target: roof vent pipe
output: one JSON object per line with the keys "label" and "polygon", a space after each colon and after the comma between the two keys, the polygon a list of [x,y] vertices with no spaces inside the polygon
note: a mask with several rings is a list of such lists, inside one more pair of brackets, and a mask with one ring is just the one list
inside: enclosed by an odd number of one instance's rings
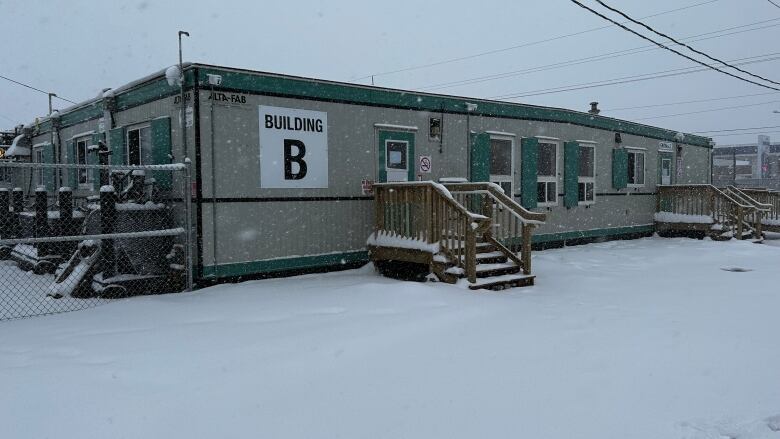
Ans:
{"label": "roof vent pipe", "polygon": [[598,102],[594,101],[595,102],[590,102],[590,107],[591,107],[588,113],[592,114],[597,115],[600,113],[600,109],[598,109]]}

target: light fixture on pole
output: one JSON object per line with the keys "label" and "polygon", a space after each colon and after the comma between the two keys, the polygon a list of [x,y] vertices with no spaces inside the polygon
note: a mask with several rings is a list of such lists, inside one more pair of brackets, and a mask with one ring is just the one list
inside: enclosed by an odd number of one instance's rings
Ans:
{"label": "light fixture on pole", "polygon": [[182,35],[189,37],[190,35],[188,32],[179,30],[178,33],[179,65],[180,99],[180,115],[182,138],[182,145],[185,158],[189,156],[188,153],[186,129],[187,120],[184,85],[184,78],[182,54]]}
{"label": "light fixture on pole", "polygon": [[52,102],[52,98],[58,96],[54,93],[48,93],[48,115],[51,115],[53,111]]}

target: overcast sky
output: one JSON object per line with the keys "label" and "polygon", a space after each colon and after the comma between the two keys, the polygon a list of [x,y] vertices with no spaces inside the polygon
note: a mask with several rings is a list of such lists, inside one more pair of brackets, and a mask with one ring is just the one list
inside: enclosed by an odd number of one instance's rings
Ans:
{"label": "overcast sky", "polygon": [[[118,86],[177,62],[177,29],[188,30],[192,36],[184,41],[184,60],[345,81],[373,74],[376,85],[415,89],[527,69],[644,46],[649,43],[615,26],[454,62],[389,74],[381,73],[512,47],[601,27],[609,24],[567,0],[526,1],[395,1],[378,4],[362,1],[189,1],[180,3],[149,1],[85,1],[0,0],[2,62],[0,74],[78,102],[95,96],[102,88]],[[637,82],[512,99],[518,102],[586,110],[590,101],[599,101],[602,114],[688,132],[725,129],[780,126],[780,93],[708,71]],[[743,26],[726,32],[734,34],[689,43],[694,47],[726,61],[780,53],[780,9],[765,0],[718,0],[698,6],[645,19],[646,24],[680,39]],[[443,93],[487,98],[697,66],[693,62],[659,49],[592,62],[431,90]],[[47,96],[0,78],[0,127],[8,128],[47,113]],[[700,3],[707,0],[604,0],[634,17],[640,18]],[[776,60],[740,66],[751,72],[780,82]],[[719,144],[756,141],[756,129],[746,134],[714,137]],[[757,94],[757,96],[625,110],[619,108]],[[780,127],[763,130],[780,140]],[[594,0],[582,0],[586,4],[605,12]],[[55,99],[55,109],[71,105]],[[654,117],[691,112],[699,113],[659,118]],[[370,78],[357,81],[370,84]]]}

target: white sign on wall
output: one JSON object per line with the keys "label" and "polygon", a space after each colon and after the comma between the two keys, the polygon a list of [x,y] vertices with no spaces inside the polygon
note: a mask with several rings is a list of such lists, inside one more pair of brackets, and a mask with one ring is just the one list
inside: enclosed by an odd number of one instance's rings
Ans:
{"label": "white sign on wall", "polygon": [[265,188],[328,188],[328,158],[327,113],[323,112],[289,108],[266,106],[259,106],[259,115],[260,129],[259,133],[260,153],[260,187]]}
{"label": "white sign on wall", "polygon": [[431,173],[432,165],[431,156],[420,156],[419,159],[418,168],[418,172],[421,173]]}

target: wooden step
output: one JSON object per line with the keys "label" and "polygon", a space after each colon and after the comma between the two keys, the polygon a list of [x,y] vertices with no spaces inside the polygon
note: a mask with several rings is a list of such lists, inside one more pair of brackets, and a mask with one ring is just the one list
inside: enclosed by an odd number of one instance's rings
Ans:
{"label": "wooden step", "polygon": [[[476,258],[478,264],[497,263],[506,263],[508,260],[507,256],[501,251],[490,251],[492,252],[477,253]],[[466,256],[461,256],[459,259],[464,260]]]}
{"label": "wooden step", "polygon": [[514,287],[534,286],[535,275],[513,274],[506,274],[508,275],[497,276],[481,279],[474,283],[469,285],[469,289],[476,290],[480,289],[497,290],[501,290]]}
{"label": "wooden step", "polygon": [[[504,263],[489,263],[477,264],[476,269],[476,276],[479,278],[484,278],[501,275],[518,273],[521,268],[513,262],[506,262]],[[445,270],[445,273],[462,277],[466,277],[465,268],[454,266]]]}

